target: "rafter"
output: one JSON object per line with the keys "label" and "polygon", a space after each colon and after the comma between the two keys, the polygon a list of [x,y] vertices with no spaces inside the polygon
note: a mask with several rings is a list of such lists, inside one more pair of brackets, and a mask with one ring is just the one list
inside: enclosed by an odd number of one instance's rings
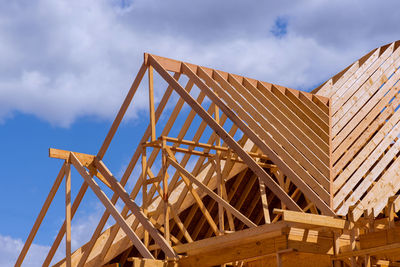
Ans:
{"label": "rafter", "polygon": [[[48,267],[63,238],[66,242],[65,255],[55,266],[100,266],[112,262],[123,264],[131,259],[136,263],[184,266],[189,265],[251,265],[272,263],[282,264],[291,257],[299,259],[299,265],[305,255],[321,256],[319,263],[372,264],[382,259],[381,254],[389,255],[384,264],[399,261],[397,243],[398,220],[400,180],[400,86],[400,41],[373,50],[309,93],[193,64],[144,53],[144,61],[97,154],[93,155],[49,148],[49,156],[65,161],[37,218],[16,262],[16,267],[21,265],[63,178],[66,177],[65,196],[65,219],[43,264]],[[109,171],[103,159],[125,114],[148,71],[148,124],[120,181]],[[106,209],[87,243],[72,253],[71,249],[71,222],[89,186]],[[70,194],[70,163],[83,178],[83,182],[72,204]],[[100,181],[112,191],[111,199],[106,196],[96,181]],[[167,83],[167,88],[158,92],[158,77]],[[106,230],[105,227],[111,214],[117,223]],[[135,184],[130,192],[124,189],[130,179]],[[120,213],[115,206],[119,199],[124,205]],[[159,104],[154,96],[163,93]],[[137,260],[139,256],[153,261]],[[142,203],[141,207],[135,203],[139,198]]]}

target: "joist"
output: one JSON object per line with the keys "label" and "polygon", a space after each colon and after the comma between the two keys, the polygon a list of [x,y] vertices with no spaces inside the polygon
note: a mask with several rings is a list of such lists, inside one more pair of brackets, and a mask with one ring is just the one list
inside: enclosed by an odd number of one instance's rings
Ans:
{"label": "joist", "polygon": [[[188,140],[184,140],[167,136],[162,136],[163,140],[164,139],[168,142],[172,142],[176,144],[180,144],[187,145],[192,147],[196,147],[205,148],[212,150],[227,152],[231,149],[227,148],[229,147],[217,146],[205,143],[197,142]],[[260,153],[256,153],[248,151],[247,153],[252,156],[258,158],[264,159],[265,160],[269,160],[268,156],[265,155]],[[159,143],[161,143],[159,141],[155,143],[153,142],[149,142],[144,145],[148,146],[155,147],[160,147]],[[173,146],[172,145],[171,149],[175,149],[179,147]]]}
{"label": "joist", "polygon": [[[199,151],[193,149],[181,148],[182,147],[166,146],[171,150],[175,152],[179,152],[182,153],[195,155],[210,158],[215,158],[216,154],[211,153],[207,152]],[[274,168],[278,167],[274,164],[271,164],[259,162],[258,164],[262,167],[267,168]],[[232,155],[230,159],[236,162],[240,163],[244,163],[244,161],[237,158],[239,157]],[[266,156],[253,153],[247,153],[250,155],[255,158],[263,158]],[[151,147],[159,148],[161,147],[157,144],[146,144],[146,146]],[[220,156],[222,160],[228,160],[227,156],[222,155]]]}

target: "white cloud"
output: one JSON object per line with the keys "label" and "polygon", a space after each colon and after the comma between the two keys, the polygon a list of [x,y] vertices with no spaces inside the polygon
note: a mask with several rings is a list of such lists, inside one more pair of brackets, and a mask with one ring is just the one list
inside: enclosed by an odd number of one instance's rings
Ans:
{"label": "white cloud", "polygon": [[[91,207],[90,212],[80,210],[79,214],[77,214],[71,224],[71,245],[72,251],[77,249],[89,241],[103,214],[105,208],[98,202],[89,204]],[[23,240],[0,234],[0,266],[5,267],[14,265],[24,244]],[[27,254],[23,262],[23,266],[41,266],[45,259],[50,248],[50,246],[40,245],[33,243],[29,249]],[[51,263],[55,263],[57,262],[65,257],[65,239],[63,238],[57,251]],[[106,223],[105,230],[116,222],[112,218]]]}
{"label": "white cloud", "polygon": [[[23,246],[23,241],[19,239],[15,239],[9,236],[5,236],[0,234],[0,265],[5,267],[10,266],[14,266],[17,258]],[[33,266],[31,267],[41,266],[50,248],[49,246],[45,246],[34,244],[32,244],[24,261],[23,266]],[[62,256],[57,254],[56,257],[59,258]]]}
{"label": "white cloud", "polygon": [[[92,116],[103,119],[112,119],[129,87],[140,64],[145,51],[213,67],[297,88],[310,88],[337,72],[367,51],[397,38],[400,29],[396,28],[398,2],[390,1],[385,5],[372,1],[321,1],[298,1],[294,5],[292,1],[268,2],[262,3],[250,1],[245,3],[226,1],[205,1],[195,4],[180,0],[159,2],[139,0],[133,2],[104,0],[68,1],[39,0],[35,2],[20,0],[0,3],[0,121],[6,119],[15,112],[32,114],[55,125],[68,126],[81,116]],[[271,33],[274,23],[278,17],[287,19],[287,34],[278,38]],[[140,93],[129,115],[133,119],[138,111],[145,108],[147,100],[145,93]],[[376,10],[385,15],[376,17]]]}

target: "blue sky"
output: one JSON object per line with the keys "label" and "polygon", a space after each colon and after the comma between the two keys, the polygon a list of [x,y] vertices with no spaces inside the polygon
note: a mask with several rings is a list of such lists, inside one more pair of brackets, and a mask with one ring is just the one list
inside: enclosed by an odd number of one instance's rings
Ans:
{"label": "blue sky", "polygon": [[[48,158],[48,148],[52,147],[93,154],[97,153],[114,117],[140,66],[145,52],[183,60],[303,90],[312,89],[372,49],[400,38],[398,12],[400,5],[399,1],[262,1],[171,1],[63,0],[57,1],[45,0],[31,1],[0,1],[0,150],[2,154],[0,180],[0,211],[3,215],[0,221],[0,266],[12,266],[27,236],[62,163],[60,160]],[[148,122],[147,95],[141,87],[104,161],[116,176],[120,178]],[[34,243],[27,266],[37,266],[54,238],[64,217],[63,195],[59,193]],[[90,192],[73,223],[75,231],[73,238],[75,247],[87,240],[95,222],[101,215],[102,207]],[[73,195],[77,191],[83,179],[73,172]],[[160,99],[163,87],[156,87],[156,98]]]}

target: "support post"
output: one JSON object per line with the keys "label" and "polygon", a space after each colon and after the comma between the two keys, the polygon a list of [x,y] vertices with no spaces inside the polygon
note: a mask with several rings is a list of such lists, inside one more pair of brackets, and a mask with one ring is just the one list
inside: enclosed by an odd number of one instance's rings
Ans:
{"label": "support post", "polygon": [[[340,236],[342,234],[340,234],[336,232],[332,232],[333,236],[333,247],[334,251],[333,251],[335,256],[337,256],[340,252],[339,242]],[[340,267],[341,265],[341,264],[340,260],[333,260],[333,267]]]}
{"label": "support post", "polygon": [[65,211],[66,231],[66,235],[65,239],[66,243],[66,267],[71,267],[71,170],[69,161],[66,165],[65,182]]}
{"label": "support post", "polygon": [[164,208],[164,222],[165,234],[165,238],[168,243],[170,243],[170,226],[169,222],[170,212],[170,208],[168,204],[168,197],[169,199],[168,192],[168,177],[167,168],[168,170],[167,161],[167,157],[165,151],[166,144],[166,140],[163,135],[162,140],[162,172],[163,192],[164,194],[162,198],[164,203],[163,210]]}
{"label": "support post", "polygon": [[260,180],[262,179],[258,178],[260,191],[261,200],[263,209],[264,219],[266,224],[270,224],[271,222],[268,205],[268,203],[266,191],[265,184]]}
{"label": "support post", "polygon": [[[218,194],[222,199],[223,197],[222,193],[223,189],[223,181],[221,173],[220,164],[220,152],[216,150],[215,160],[216,164],[217,182],[217,190]],[[224,223],[225,225],[224,218],[224,212],[223,207],[219,202],[218,205],[218,215],[219,229],[221,233],[224,233]],[[216,105],[214,105],[214,114],[216,123],[219,124],[219,107]],[[219,147],[221,143],[220,138],[221,137],[217,136],[215,142],[217,144],[215,145]]]}
{"label": "support post", "polygon": [[394,228],[395,227],[395,223],[394,218],[396,213],[395,212],[395,206],[394,201],[396,200],[397,196],[395,195],[396,196],[389,197],[388,204],[388,212],[389,226],[390,228]]}
{"label": "support post", "polygon": [[[349,206],[348,216],[350,233],[350,247],[352,251],[355,251],[356,249],[356,229],[353,212],[355,206],[351,206],[350,208]],[[355,256],[351,256],[350,259],[351,267],[356,267],[357,265],[356,257]]]}
{"label": "support post", "polygon": [[[223,197],[223,193],[222,195],[223,188],[222,190],[223,184],[223,179],[221,173],[220,166],[220,162],[219,153],[217,150],[216,154],[217,152],[215,159],[216,163],[217,179],[217,188],[218,194],[222,199]],[[224,218],[224,212],[223,207],[219,202],[218,205],[218,215],[219,229],[222,234],[224,231],[224,223],[225,225]]]}
{"label": "support post", "polygon": [[276,253],[277,265],[277,267],[282,267],[282,262],[280,253]]}
{"label": "support post", "polygon": [[155,117],[154,98],[154,94],[153,75],[153,68],[151,65],[148,67],[148,71],[149,89],[149,104],[150,114],[151,134],[151,141],[155,141],[156,139],[155,121]]}
{"label": "support post", "polygon": [[370,255],[366,254],[368,255],[365,255],[365,267],[371,267],[371,259]]}
{"label": "support post", "polygon": [[374,232],[375,230],[375,225],[374,210],[372,207],[371,210],[369,212],[368,216],[369,232]]}
{"label": "support post", "polygon": [[[142,204],[143,212],[146,216],[148,215],[148,211],[147,209],[148,205],[147,186],[146,180],[147,178],[147,161],[146,150],[146,146],[143,145],[142,148],[142,196]],[[149,243],[149,235],[148,231],[144,231],[144,244],[148,249]]]}

